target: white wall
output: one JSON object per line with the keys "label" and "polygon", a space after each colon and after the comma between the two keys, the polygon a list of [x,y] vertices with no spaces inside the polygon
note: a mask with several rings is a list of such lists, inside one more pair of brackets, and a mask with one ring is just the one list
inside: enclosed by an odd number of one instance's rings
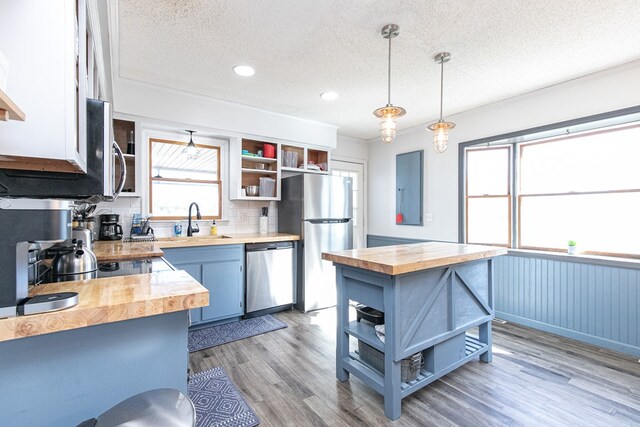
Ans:
{"label": "white wall", "polygon": [[114,79],[114,110],[119,113],[172,122],[176,122],[208,128],[214,133],[255,138],[266,138],[312,145],[329,148],[335,148],[337,127],[331,125],[284,115],[238,104],[216,100],[212,98],[121,79]]}
{"label": "white wall", "polygon": [[331,152],[331,156],[336,159],[357,161],[362,163],[366,162],[368,155],[368,145],[367,141],[342,135],[337,135],[337,144],[336,149]]}
{"label": "white wall", "polygon": [[[458,241],[458,143],[549,124],[633,106],[640,105],[640,60],[631,63],[570,81],[497,103],[451,116],[445,116],[449,120],[455,122],[457,126],[450,134],[449,149],[443,154],[436,154],[432,147],[432,135],[424,125],[401,131],[393,144],[384,144],[377,138],[369,141],[369,234],[413,238]],[[425,149],[425,212],[433,213],[433,222],[427,222],[421,227],[395,225],[395,155],[413,150]]]}

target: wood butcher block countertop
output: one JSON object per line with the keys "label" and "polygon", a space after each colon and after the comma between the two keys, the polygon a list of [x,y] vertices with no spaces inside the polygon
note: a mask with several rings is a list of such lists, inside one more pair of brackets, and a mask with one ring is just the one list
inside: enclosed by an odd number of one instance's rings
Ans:
{"label": "wood butcher block countertop", "polygon": [[300,240],[300,236],[286,233],[269,233],[265,234],[253,233],[245,234],[228,234],[216,236],[209,236],[205,235],[201,236],[159,238],[156,243],[159,248],[170,248],[189,247],[204,246],[223,245],[236,244],[259,243]]}
{"label": "wood butcher block countertop", "polygon": [[159,242],[145,242],[125,243],[118,240],[116,241],[97,241],[93,242],[93,251],[97,258],[98,262],[105,262],[142,259],[163,256],[164,254],[162,250],[157,244]]}
{"label": "wood butcher block countertop", "polygon": [[323,259],[337,263],[368,270],[392,275],[396,275],[455,264],[507,254],[507,248],[487,246],[437,242],[421,243],[350,250],[326,253],[321,254]]}
{"label": "wood butcher block countertop", "polygon": [[141,259],[161,256],[165,255],[162,249],[167,248],[174,248],[241,244],[286,241],[294,241],[299,240],[300,236],[286,233],[269,233],[265,234],[251,233],[239,234],[212,236],[207,235],[188,237],[176,237],[158,238],[158,240],[153,242],[139,242],[125,243],[121,241],[95,241],[93,247],[93,251],[97,258],[98,262],[104,262]]}
{"label": "wood butcher block countertop", "polygon": [[54,312],[0,319],[0,342],[20,338],[80,328],[95,325],[145,317],[207,306],[209,302],[209,291],[184,271],[164,271],[156,273],[94,279],[83,281],[72,281],[46,284],[32,289],[29,296],[58,292],[78,292],[79,303],[71,308]]}

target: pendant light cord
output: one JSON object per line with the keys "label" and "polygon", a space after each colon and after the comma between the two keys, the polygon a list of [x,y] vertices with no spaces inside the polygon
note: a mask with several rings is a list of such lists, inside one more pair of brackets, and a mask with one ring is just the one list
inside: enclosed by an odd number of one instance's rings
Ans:
{"label": "pendant light cord", "polygon": [[444,63],[444,59],[442,59],[440,60],[441,66],[441,90],[440,109],[440,117],[439,121],[442,121],[443,113],[443,73]]}
{"label": "pendant light cord", "polygon": [[390,94],[391,92],[390,87],[391,77],[390,79],[391,67],[391,40],[392,38],[390,33],[388,39],[389,40],[389,44],[388,65],[388,105],[391,105],[390,100]]}

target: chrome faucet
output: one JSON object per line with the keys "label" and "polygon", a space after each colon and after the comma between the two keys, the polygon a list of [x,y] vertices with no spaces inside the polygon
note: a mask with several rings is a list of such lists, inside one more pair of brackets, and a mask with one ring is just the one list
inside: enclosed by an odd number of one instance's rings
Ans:
{"label": "chrome faucet", "polygon": [[192,213],[191,215],[192,208],[195,204],[196,210],[196,219],[202,219],[198,204],[196,202],[192,202],[189,207],[188,223],[187,232],[187,236],[190,237],[194,234],[192,233],[197,233],[200,231],[198,226],[196,222],[194,225],[195,227],[192,228]]}

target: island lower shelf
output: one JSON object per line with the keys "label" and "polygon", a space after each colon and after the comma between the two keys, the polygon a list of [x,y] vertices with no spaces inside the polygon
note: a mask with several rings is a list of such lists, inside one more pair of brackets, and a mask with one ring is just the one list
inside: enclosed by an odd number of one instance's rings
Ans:
{"label": "island lower shelf", "polygon": [[[421,368],[415,379],[410,381],[401,381],[400,386],[400,396],[403,398],[438,379],[469,361],[487,352],[488,350],[488,345],[480,341],[478,337],[466,334],[464,334],[464,357],[455,360],[443,368],[437,369],[426,366]],[[380,394],[384,394],[384,373],[372,366],[361,358],[357,351],[350,351],[348,358],[343,359],[343,365],[346,370],[362,379],[367,378],[366,382]],[[423,360],[428,359],[423,353]],[[428,352],[431,348],[423,352]]]}

